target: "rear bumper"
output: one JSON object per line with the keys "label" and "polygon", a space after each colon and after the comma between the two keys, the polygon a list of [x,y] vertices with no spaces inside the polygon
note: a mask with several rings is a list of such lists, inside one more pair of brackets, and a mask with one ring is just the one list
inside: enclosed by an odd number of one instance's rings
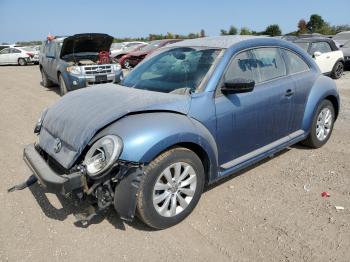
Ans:
{"label": "rear bumper", "polygon": [[24,160],[27,165],[38,179],[41,185],[46,188],[48,192],[56,193],[60,193],[64,195],[68,194],[74,190],[83,188],[84,184],[84,176],[79,172],[68,174],[61,175],[52,170],[50,166],[46,162],[37,150],[34,144],[30,144],[24,148],[23,155]]}

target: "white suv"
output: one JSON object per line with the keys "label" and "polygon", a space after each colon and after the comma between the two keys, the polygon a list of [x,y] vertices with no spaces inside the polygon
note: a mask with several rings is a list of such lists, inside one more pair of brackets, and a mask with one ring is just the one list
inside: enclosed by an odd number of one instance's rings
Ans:
{"label": "white suv", "polygon": [[293,42],[302,48],[310,54],[315,60],[320,69],[323,74],[328,75],[335,79],[340,78],[343,73],[344,69],[344,59],[343,52],[338,48],[333,40],[325,38],[302,38]]}

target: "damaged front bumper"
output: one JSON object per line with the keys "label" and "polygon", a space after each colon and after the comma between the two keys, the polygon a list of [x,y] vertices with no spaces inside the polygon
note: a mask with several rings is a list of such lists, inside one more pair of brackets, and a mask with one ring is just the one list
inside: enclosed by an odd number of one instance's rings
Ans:
{"label": "damaged front bumper", "polygon": [[75,193],[81,200],[87,196],[93,196],[97,201],[97,209],[103,210],[112,204],[122,219],[129,221],[133,220],[136,208],[136,199],[139,187],[143,174],[143,168],[141,165],[128,163],[119,163],[117,172],[112,172],[108,174],[103,178],[92,182],[88,182],[85,173],[82,171],[74,172],[70,174],[60,174],[53,170],[42,155],[40,153],[40,149],[33,144],[24,147],[23,158],[26,163],[40,183],[48,192],[66,195]]}
{"label": "damaged front bumper", "polygon": [[84,184],[84,178],[82,173],[80,172],[69,174],[60,175],[53,171],[40,154],[36,149],[34,144],[30,144],[24,148],[23,157],[24,160],[33,173],[38,179],[43,187],[49,192],[56,193],[60,193],[64,195],[68,194],[74,190],[83,188]]}

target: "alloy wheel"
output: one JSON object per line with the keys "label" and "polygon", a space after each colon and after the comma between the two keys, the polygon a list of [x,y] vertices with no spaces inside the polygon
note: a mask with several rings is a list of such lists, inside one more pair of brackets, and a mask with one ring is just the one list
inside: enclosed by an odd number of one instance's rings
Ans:
{"label": "alloy wheel", "polygon": [[332,121],[333,121],[332,117],[332,113],[330,109],[328,108],[323,108],[319,114],[317,119],[316,128],[316,135],[318,140],[321,141],[325,140],[328,136],[331,130],[332,126]]}
{"label": "alloy wheel", "polygon": [[158,214],[165,217],[173,217],[177,215],[185,210],[192,200],[196,190],[197,182],[197,175],[192,166],[187,163],[181,162],[177,162],[165,168],[158,178],[154,186],[153,193],[153,205]]}

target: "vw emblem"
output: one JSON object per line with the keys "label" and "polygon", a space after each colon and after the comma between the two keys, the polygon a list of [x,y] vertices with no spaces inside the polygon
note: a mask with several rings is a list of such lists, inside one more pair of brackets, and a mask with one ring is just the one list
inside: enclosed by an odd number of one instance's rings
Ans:
{"label": "vw emblem", "polygon": [[55,153],[59,153],[61,149],[62,145],[61,141],[58,137],[55,141],[54,147],[54,151]]}

